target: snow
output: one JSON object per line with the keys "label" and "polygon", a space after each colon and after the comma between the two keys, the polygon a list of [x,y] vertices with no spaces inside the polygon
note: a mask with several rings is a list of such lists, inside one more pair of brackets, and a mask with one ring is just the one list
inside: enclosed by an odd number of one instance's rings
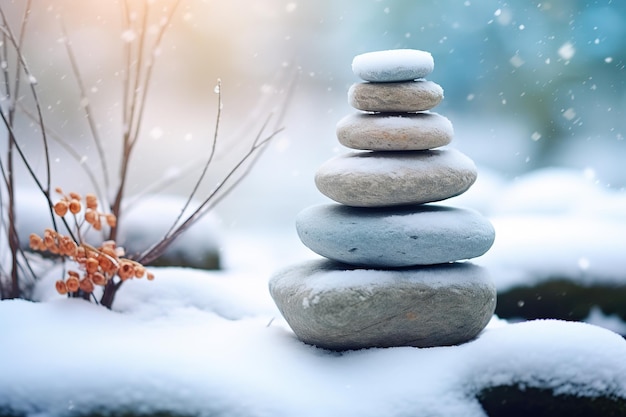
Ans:
{"label": "snow", "polygon": [[536,171],[507,182],[487,170],[479,169],[479,176],[474,186],[466,194],[444,201],[448,205],[466,206],[475,208],[489,217],[496,230],[496,239],[493,247],[476,262],[489,268],[500,292],[515,286],[530,285],[556,277],[566,278],[588,286],[595,283],[610,284],[624,284],[626,280],[626,221],[626,192],[602,186],[591,169],[579,170],[549,168]]}
{"label": "snow", "polygon": [[[80,300],[65,299],[54,292],[52,283],[60,273],[54,268],[36,286],[37,303],[20,300],[0,302],[0,406],[32,416],[60,416],[97,409],[134,409],[146,413],[166,410],[189,415],[270,416],[366,416],[439,415],[473,417],[485,416],[474,395],[486,387],[515,384],[586,396],[611,395],[626,398],[626,341],[608,329],[623,332],[626,324],[593,308],[587,320],[594,324],[542,320],[511,324],[495,317],[477,339],[458,346],[423,349],[403,347],[342,352],[330,352],[300,343],[280,315],[267,291],[267,282],[272,272],[293,262],[316,257],[284,232],[256,234],[248,231],[224,235],[222,253],[227,269],[213,272],[181,268],[155,268],[155,281],[135,280],[123,284],[111,311]],[[601,280],[624,283],[626,240],[626,193],[603,186],[591,170],[577,171],[550,169],[509,180],[480,167],[478,182],[464,195],[448,200],[446,204],[479,209],[493,221],[497,236],[493,249],[473,262],[488,267],[499,290],[522,283],[531,284],[551,276],[563,276],[590,285]],[[190,234],[188,242],[192,247],[207,236]],[[293,221],[286,220],[286,229],[293,230]]]}
{"label": "snow", "polygon": [[[410,49],[396,49],[394,50],[389,50],[370,52],[358,55],[352,60],[352,71],[358,76],[367,81],[386,81],[384,75],[381,80],[382,72],[388,77],[391,73],[409,75],[409,79],[422,78],[434,70],[434,60],[431,54],[425,51]],[[394,76],[393,80],[401,81],[407,78],[396,79]]]}
{"label": "snow", "polygon": [[[485,387],[518,383],[582,395],[612,394],[626,397],[626,362],[617,359],[626,356],[626,343],[612,332],[588,324],[548,321],[507,324],[495,319],[477,340],[459,346],[424,349],[408,348],[374,349],[333,354],[298,342],[279,315],[265,290],[254,295],[257,301],[250,304],[250,289],[259,290],[260,277],[161,268],[157,270],[158,279],[150,283],[137,281],[120,293],[120,311],[108,311],[80,300],[59,299],[35,304],[21,300],[0,302],[0,326],[4,338],[0,360],[0,403],[31,415],[62,415],[71,411],[132,407],[146,413],[164,410],[193,415],[302,416],[343,415],[350,416],[408,415],[420,410],[424,415],[485,416],[473,395]],[[216,309],[211,300],[221,300],[221,309]]]}

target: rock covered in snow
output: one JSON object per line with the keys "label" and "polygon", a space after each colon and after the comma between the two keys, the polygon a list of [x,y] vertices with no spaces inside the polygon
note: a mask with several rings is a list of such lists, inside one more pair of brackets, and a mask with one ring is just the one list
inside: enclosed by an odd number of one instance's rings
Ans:
{"label": "rock covered in snow", "polygon": [[472,210],[434,205],[405,206],[396,208],[358,208],[335,204],[309,207],[300,212],[296,219],[296,228],[301,241],[313,251],[327,258],[353,265],[383,267],[402,267],[443,263],[474,258],[482,255],[493,245],[495,232],[490,222],[478,213]]}
{"label": "rock covered in snow", "polygon": [[425,77],[433,71],[434,67],[434,61],[432,56],[429,52],[412,49],[398,49],[394,50],[389,50],[370,52],[355,56],[352,63],[352,69],[355,75],[366,81],[377,82],[389,82],[408,81]]}
{"label": "rock covered in snow", "polygon": [[391,114],[369,113],[356,113],[348,115],[339,121],[337,125],[337,138],[342,145],[350,148],[363,150],[394,151],[424,150],[436,148],[447,145],[451,142],[454,133],[452,124],[447,118],[436,113],[424,112],[422,113],[405,113]]}
{"label": "rock covered in snow", "polygon": [[416,81],[391,83],[369,83],[369,82],[353,84],[348,91],[348,99],[351,106],[359,110],[374,112],[416,112],[430,110],[436,106],[443,100],[444,94],[443,89],[437,84],[431,81],[421,80]]}
{"label": "rock covered in snow", "polygon": [[342,204],[359,207],[375,207],[424,203],[443,200],[463,193],[473,184],[477,176],[476,168],[472,160],[457,150],[446,149],[415,152],[354,152],[340,155],[328,161],[319,168],[315,176],[316,187],[326,196]]}
{"label": "rock covered in snow", "polygon": [[328,260],[322,260],[299,264],[278,273],[270,280],[270,291],[279,309],[299,339],[316,346],[333,350],[342,350],[375,347],[406,346],[425,347],[455,345],[471,340],[487,325],[494,311],[496,300],[496,290],[484,269],[469,263],[453,263],[423,268],[392,270],[371,270],[351,268]]}

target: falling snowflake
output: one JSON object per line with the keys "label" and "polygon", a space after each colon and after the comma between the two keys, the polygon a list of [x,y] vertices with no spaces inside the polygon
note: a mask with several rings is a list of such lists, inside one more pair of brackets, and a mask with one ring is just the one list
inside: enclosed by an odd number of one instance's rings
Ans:
{"label": "falling snowflake", "polygon": [[576,113],[574,109],[570,107],[563,112],[563,117],[568,120],[572,120],[576,117]]}
{"label": "falling snowflake", "polygon": [[572,43],[568,42],[565,42],[558,50],[558,55],[564,60],[569,61],[575,55],[576,51]]}

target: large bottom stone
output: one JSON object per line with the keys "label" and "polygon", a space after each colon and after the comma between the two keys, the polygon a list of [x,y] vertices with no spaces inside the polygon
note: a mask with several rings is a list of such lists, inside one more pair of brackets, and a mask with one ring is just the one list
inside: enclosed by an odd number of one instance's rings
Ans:
{"label": "large bottom stone", "polygon": [[298,338],[306,343],[333,350],[344,350],[377,347],[407,346],[424,347],[455,345],[471,340],[481,332],[492,317],[496,302],[496,289],[485,269],[469,263],[453,263],[424,267],[389,270],[357,269],[351,266],[324,259],[302,263],[279,272],[271,278],[269,285],[270,293],[282,314]]}

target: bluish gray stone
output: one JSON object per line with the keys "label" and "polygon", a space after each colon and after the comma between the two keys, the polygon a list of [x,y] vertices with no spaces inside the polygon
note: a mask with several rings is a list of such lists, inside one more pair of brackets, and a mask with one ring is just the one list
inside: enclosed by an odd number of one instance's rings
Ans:
{"label": "bluish gray stone", "polygon": [[296,229],[303,244],[321,256],[337,261],[353,265],[379,267],[401,267],[436,264],[468,259],[483,255],[493,244],[495,236],[494,228],[488,220],[477,212],[472,210],[436,205],[418,205],[393,208],[358,208],[335,204],[326,204],[306,208],[296,216]]}
{"label": "bluish gray stone", "polygon": [[389,83],[358,83],[351,86],[348,92],[348,100],[350,105],[359,110],[374,112],[417,112],[429,110],[435,107],[443,100],[444,94],[443,89],[437,84],[431,81],[421,80],[416,81]]}
{"label": "bluish gray stone", "polygon": [[429,52],[412,49],[396,49],[371,52],[366,53],[355,56],[352,63],[352,69],[355,75],[366,81],[377,82],[390,82],[407,81],[425,77],[433,71],[434,67],[434,61],[432,56]]}
{"label": "bluish gray stone", "polygon": [[474,183],[477,177],[476,167],[472,160],[457,150],[453,149],[397,152],[351,152],[336,157],[323,164],[315,174],[315,183],[320,192],[339,203],[357,207],[376,207],[434,202],[443,200],[463,193]]}
{"label": "bluish gray stone", "polygon": [[487,324],[494,313],[496,301],[496,290],[486,270],[470,263],[453,263],[427,267],[393,270],[375,270],[357,269],[338,263],[326,260],[317,260],[296,265],[279,272],[270,279],[269,286],[271,295],[282,314],[298,338],[306,343],[333,350],[402,346],[428,347],[460,344],[475,338]]}
{"label": "bluish gray stone", "polygon": [[337,138],[342,145],[350,148],[364,150],[397,151],[427,150],[447,145],[451,142],[454,133],[452,124],[447,118],[436,113],[427,112],[415,113],[368,113],[358,112],[342,118],[337,124]]}

